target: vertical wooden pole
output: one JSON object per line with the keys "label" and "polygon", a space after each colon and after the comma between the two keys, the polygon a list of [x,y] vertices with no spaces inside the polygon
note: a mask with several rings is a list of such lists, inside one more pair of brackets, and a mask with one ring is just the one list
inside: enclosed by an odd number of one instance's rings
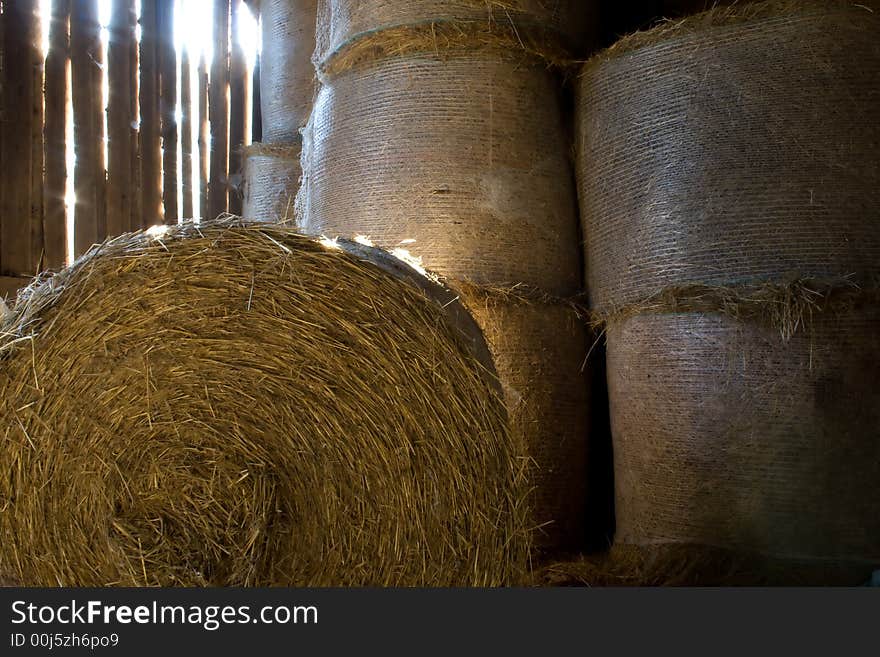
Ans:
{"label": "vertical wooden pole", "polygon": [[178,172],[177,159],[178,137],[176,115],[177,96],[176,92],[177,78],[177,63],[173,32],[174,22],[174,0],[157,0],[159,16],[158,45],[160,88],[160,103],[163,173],[163,193],[164,219],[166,224],[176,224],[178,219]]}
{"label": "vertical wooden pole", "polygon": [[252,83],[251,126],[252,124],[251,143],[262,142],[261,94],[260,87],[260,55],[258,54],[256,58]]}
{"label": "vertical wooden pole", "polygon": [[191,75],[189,53],[185,44],[181,56],[181,107],[182,111],[181,130],[181,140],[182,144],[181,153],[182,159],[181,163],[182,171],[182,216],[186,219],[193,219],[192,151],[192,120]]}
{"label": "vertical wooden pole", "polygon": [[68,115],[69,92],[67,74],[69,58],[69,32],[70,0],[55,0],[52,4],[52,11],[50,19],[49,48],[45,64],[45,110],[44,143],[45,174],[44,187],[44,264],[47,269],[58,269],[64,266],[67,253],[67,215],[65,201],[67,175],[66,150],[66,131]]}
{"label": "vertical wooden pole", "polygon": [[134,207],[132,168],[133,154],[132,150],[131,127],[136,118],[132,113],[131,100],[132,86],[136,84],[136,72],[131,67],[131,42],[136,38],[129,19],[134,9],[134,0],[114,0],[109,28],[108,69],[109,96],[108,101],[108,141],[107,212],[107,232],[113,237],[129,230]]}
{"label": "vertical wooden pole", "polygon": [[249,89],[249,81],[247,75],[247,65],[241,41],[241,28],[240,24],[242,12],[247,11],[241,0],[231,0],[232,34],[230,57],[230,116],[229,161],[228,169],[230,182],[228,204],[230,213],[240,215],[242,210],[241,184],[242,180],[242,154],[248,127],[246,113]]}
{"label": "vertical wooden pole", "polygon": [[208,70],[204,55],[199,60],[197,85],[198,123],[199,193],[199,206],[200,218],[208,218],[208,212],[209,145],[208,96]]}
{"label": "vertical wooden pole", "polygon": [[104,135],[102,92],[102,70],[103,62],[96,0],[73,0],[70,25],[74,138],[76,161],[74,172],[74,189],[76,197],[74,216],[74,233],[75,255],[79,256],[92,245],[103,240],[106,235],[105,178],[103,139]]}
{"label": "vertical wooden pole", "polygon": [[3,164],[0,197],[0,275],[32,275],[40,266],[40,255],[42,251],[42,116],[42,86],[43,64],[36,0],[19,0],[4,3],[3,27],[2,95],[0,93],[0,156]]}
{"label": "vertical wooden pole", "polygon": [[30,225],[30,255],[31,269],[25,273],[36,273],[44,268],[44,241],[43,220],[44,216],[43,195],[44,149],[43,133],[44,123],[44,58],[42,48],[42,37],[39,21],[39,12],[33,12],[33,37],[32,46],[28,51],[33,59],[31,61],[31,82],[32,95],[29,109],[31,117],[30,126],[30,144],[31,156],[29,197],[30,201],[29,221]]}
{"label": "vertical wooden pole", "polygon": [[141,173],[139,147],[139,44],[137,38],[138,17],[136,4],[132,4],[129,13],[129,33],[134,36],[130,41],[128,55],[131,84],[129,91],[129,112],[132,119],[129,132],[130,150],[131,157],[129,165],[130,170],[131,202],[128,230],[139,230],[142,226]]}
{"label": "vertical wooden pole", "polygon": [[140,120],[139,147],[140,163],[142,227],[147,227],[162,222],[162,202],[161,157],[159,109],[158,60],[158,6],[154,0],[142,1],[141,8],[140,77],[139,94]]}
{"label": "vertical wooden pole", "polygon": [[228,36],[230,13],[229,0],[214,0],[214,52],[211,70],[209,92],[209,109],[211,140],[209,195],[207,218],[214,218],[228,209],[228,162],[229,128],[228,100],[229,86],[229,40]]}

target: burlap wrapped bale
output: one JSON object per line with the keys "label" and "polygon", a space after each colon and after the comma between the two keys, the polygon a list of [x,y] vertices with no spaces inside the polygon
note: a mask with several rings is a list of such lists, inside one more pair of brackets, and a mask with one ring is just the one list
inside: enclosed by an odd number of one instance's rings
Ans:
{"label": "burlap wrapped bale", "polygon": [[706,546],[791,560],[786,577],[796,581],[802,569],[820,561],[832,583],[861,584],[880,562],[880,429],[880,311],[876,307],[814,315],[808,327],[784,343],[774,329],[720,315],[687,313],[639,315],[608,327],[608,375],[611,403],[617,495],[617,541],[642,547],[694,546],[693,555]]}
{"label": "burlap wrapped bale", "polygon": [[247,219],[285,223],[292,223],[295,219],[295,200],[301,176],[300,155],[301,147],[299,143],[287,145],[276,144],[254,143],[244,149],[244,194],[242,216]]}
{"label": "burlap wrapped bale", "polygon": [[876,218],[880,200],[880,172],[877,155],[880,139],[880,12],[865,9],[873,3],[782,1],[723,8],[628,38],[587,64],[579,84],[578,171],[591,300],[598,310],[634,303],[664,288],[692,283],[716,285],[788,278],[830,278],[879,271],[880,239]]}
{"label": "burlap wrapped bale", "polygon": [[[331,236],[365,236],[384,248],[404,250],[441,276],[484,286],[503,287],[522,283],[552,296],[567,297],[580,289],[581,269],[573,182],[568,159],[558,80],[544,62],[500,35],[439,27],[426,51],[424,31],[419,27],[383,31],[370,35],[367,48],[362,40],[348,44],[325,63],[323,85],[303,138],[303,183],[297,199],[298,220],[307,232]],[[583,534],[585,501],[583,477],[587,434],[587,378],[581,371],[587,332],[568,309],[527,309],[503,298],[492,301],[492,310],[479,314],[511,401],[522,398],[512,409],[532,459],[532,516],[539,546],[548,551],[575,547]]]}
{"label": "burlap wrapped bale", "polygon": [[317,0],[261,0],[261,29],[262,45],[260,63],[260,91],[263,141],[269,143],[288,143],[297,138],[300,127],[305,124],[310,113],[315,91],[315,72],[311,60],[315,46],[315,35],[317,8]]}
{"label": "burlap wrapped bale", "polygon": [[328,59],[357,41],[361,41],[390,28],[453,22],[458,24],[479,23],[518,33],[524,41],[531,39],[547,44],[554,43],[570,52],[579,52],[595,36],[599,3],[595,0],[410,0],[403,2],[396,0],[318,0],[318,16],[315,61],[319,68]]}
{"label": "burlap wrapped bale", "polygon": [[303,238],[282,227],[233,223],[176,226],[121,237],[96,248],[69,269],[26,290],[0,328],[0,500],[0,573],[28,585],[485,585],[517,583],[524,568],[528,548],[521,490],[522,450],[510,435],[497,381],[479,360],[488,354],[474,325],[448,291],[352,244],[344,250]]}
{"label": "burlap wrapped bale", "polygon": [[528,485],[531,489],[530,505],[535,511],[532,519],[537,546],[573,551],[583,546],[585,502],[587,493],[587,457],[586,440],[589,430],[589,385],[583,372],[589,345],[582,320],[572,308],[558,301],[517,296],[516,291],[493,290],[460,283],[454,288],[460,292],[462,300],[484,332],[502,382],[514,432],[524,437],[529,449]]}
{"label": "burlap wrapped bale", "polygon": [[487,51],[389,58],[342,72],[327,80],[318,95],[313,116],[303,134],[303,180],[298,203],[299,220],[308,232],[330,235],[365,234],[382,247],[404,247],[438,273],[488,284],[524,282],[562,296],[579,290],[581,273],[575,195],[563,126],[558,81],[541,62]]}
{"label": "burlap wrapped bale", "polygon": [[851,2],[776,2],[715,10],[629,38],[587,64],[580,84],[578,142],[579,184],[591,301],[608,330],[608,374],[614,444],[618,546],[612,556],[634,569],[640,583],[859,583],[880,556],[880,530],[875,482],[880,471],[880,418],[872,381],[878,373],[876,287],[880,241],[877,144],[880,137],[879,15]]}

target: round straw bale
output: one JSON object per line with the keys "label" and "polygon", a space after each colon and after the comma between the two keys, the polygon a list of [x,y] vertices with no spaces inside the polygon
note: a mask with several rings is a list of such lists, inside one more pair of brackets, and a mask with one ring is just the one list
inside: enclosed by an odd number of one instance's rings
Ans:
{"label": "round straw bale", "polygon": [[311,59],[315,46],[315,35],[317,8],[317,0],[264,0],[261,4],[261,25],[260,92],[262,123],[262,140],[271,143],[288,143],[298,138],[298,130],[308,119],[315,91],[315,72]]}
{"label": "round straw bale", "polygon": [[164,228],[121,237],[95,248],[70,268],[25,290],[1,328],[0,433],[0,572],[29,585],[495,585],[519,582],[528,552],[521,489],[522,451],[508,432],[498,382],[483,363],[487,351],[472,322],[449,293],[387,257],[372,256],[357,245],[321,244],[282,227],[237,222]]}
{"label": "round straw bale", "polygon": [[563,47],[575,52],[591,41],[597,27],[598,5],[597,0],[410,0],[403,2],[396,0],[318,0],[318,12],[315,62],[319,68],[341,50],[348,48],[353,43],[402,26],[454,24],[466,31],[468,23],[477,23],[518,34],[524,45],[531,37],[542,43],[558,42]]}
{"label": "round straw bale", "polygon": [[[638,548],[640,562],[655,560],[658,551],[666,551],[660,562],[667,570],[676,559],[678,575],[704,579],[699,583],[723,583],[736,574],[742,583],[780,582],[801,583],[807,565],[815,579],[823,565],[827,574],[811,583],[861,583],[880,562],[880,397],[880,311],[874,303],[843,310],[814,314],[806,327],[784,342],[776,329],[718,314],[688,313],[651,313],[634,316],[608,325],[608,377],[614,449],[618,543]],[[719,562],[714,550],[726,550],[735,558]],[[719,573],[718,564],[727,562],[730,573]],[[661,577],[662,569],[654,568],[652,577]]]}
{"label": "round straw bale", "polygon": [[299,141],[291,145],[254,143],[244,149],[244,198],[242,215],[246,219],[284,223],[293,222],[295,218],[294,205],[301,175],[300,158],[301,145]]}
{"label": "round straw bale", "polygon": [[579,184],[589,288],[593,306],[600,311],[638,302],[662,289],[694,283],[723,285],[802,278],[831,278],[880,272],[880,232],[877,228],[877,209],[880,205],[880,101],[880,6],[875,2],[776,1],[724,7],[627,38],[587,63],[579,83],[577,143]]}

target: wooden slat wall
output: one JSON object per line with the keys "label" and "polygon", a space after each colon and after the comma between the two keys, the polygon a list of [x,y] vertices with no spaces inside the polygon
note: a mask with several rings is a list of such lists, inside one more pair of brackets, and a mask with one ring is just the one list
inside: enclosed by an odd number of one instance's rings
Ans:
{"label": "wooden slat wall", "polygon": [[[36,273],[43,269],[43,189],[44,149],[43,138],[44,104],[43,92],[44,76],[44,59],[42,53],[40,40],[41,32],[36,29],[28,37],[28,63],[31,68],[31,80],[29,106],[30,114],[29,123],[31,152],[30,167],[29,202],[29,213],[28,220],[29,226],[30,258],[31,268],[22,273]],[[30,24],[36,28],[34,17],[39,15],[35,12],[31,14]]]}
{"label": "wooden slat wall", "polygon": [[[102,43],[97,0],[51,0],[51,16],[40,16],[40,0],[0,0],[0,188],[0,298],[41,267],[56,270],[107,236],[196,215],[206,219],[227,211],[240,212],[241,200],[237,190],[243,144],[260,138],[258,69],[250,79],[239,30],[245,6],[242,0],[212,0],[214,31],[212,60],[200,56],[197,68],[193,51],[180,53],[179,67],[173,39],[174,12],[182,0],[112,0],[106,52]],[[44,59],[40,21],[49,21],[49,47]],[[181,125],[176,119],[178,76],[180,80]],[[76,198],[74,208],[67,207],[65,195],[72,188]],[[70,171],[68,153],[72,148],[77,161]],[[109,91],[106,99],[102,88],[105,74]],[[178,193],[184,202],[178,209]]]}
{"label": "wooden slat wall", "polygon": [[104,111],[102,96],[103,57],[96,0],[73,0],[71,9],[70,30],[75,163],[74,172],[74,191],[76,196],[74,220],[74,255],[78,256],[106,237],[106,215],[105,198],[106,186],[103,142],[104,138]]}
{"label": "wooden slat wall", "polygon": [[139,146],[140,166],[142,227],[147,227],[162,222],[162,165],[160,135],[159,96],[159,70],[158,43],[159,15],[157,2],[142,2],[141,24],[139,105],[140,113],[140,139]]}
{"label": "wooden slat wall", "polygon": [[260,56],[257,55],[253,73],[252,87],[251,120],[252,126],[251,143],[262,141],[262,124],[261,107],[260,84]]}
{"label": "wooden slat wall", "polygon": [[132,61],[132,45],[136,38],[135,27],[135,0],[114,0],[109,30],[108,63],[109,94],[107,111],[108,123],[107,231],[111,235],[118,235],[131,229],[132,225],[139,220],[136,199],[138,187],[133,164],[136,160],[136,132],[132,135],[136,108],[132,104],[133,92],[137,84],[136,60]]}
{"label": "wooden slat wall", "polygon": [[3,38],[2,92],[0,100],[0,161],[3,183],[0,193],[0,275],[16,276],[34,274],[40,267],[42,248],[42,163],[43,157],[42,134],[42,88],[43,60],[39,42],[40,35],[36,0],[18,0],[5,3],[2,28]]}
{"label": "wooden slat wall", "polygon": [[178,221],[178,174],[177,157],[178,137],[176,115],[177,93],[177,59],[173,41],[174,17],[174,0],[156,0],[159,14],[158,21],[158,43],[160,90],[160,104],[163,172],[162,177],[163,191],[164,223],[175,225]]}
{"label": "wooden slat wall", "polygon": [[192,128],[191,65],[188,51],[185,44],[181,54],[181,130],[180,137],[181,141],[182,195],[183,202],[182,215],[184,219],[193,219],[192,152]]}
{"label": "wooden slat wall", "polygon": [[200,180],[199,185],[200,212],[202,217],[208,217],[209,145],[208,96],[209,91],[208,66],[203,55],[199,63],[198,70],[197,99],[199,117],[198,138]]}
{"label": "wooden slat wall", "polygon": [[249,89],[246,60],[240,36],[241,13],[246,10],[241,0],[231,0],[232,32],[232,39],[230,55],[230,124],[229,135],[230,143],[228,168],[229,188],[228,209],[230,213],[240,215],[242,210],[242,149],[249,125],[246,117]]}
{"label": "wooden slat wall", "polygon": [[228,210],[229,115],[228,108],[229,72],[229,40],[228,35],[230,16],[230,8],[228,0],[214,0],[213,41],[215,50],[211,67],[209,87],[209,105],[208,109],[211,135],[209,193],[207,218],[214,218]]}
{"label": "wooden slat wall", "polygon": [[44,267],[56,270],[64,265],[67,253],[67,235],[65,198],[67,175],[66,148],[66,129],[68,118],[68,103],[70,99],[69,76],[69,30],[70,0],[54,0],[52,11],[49,38],[49,51],[45,64],[45,114],[44,137],[45,170],[44,189]]}

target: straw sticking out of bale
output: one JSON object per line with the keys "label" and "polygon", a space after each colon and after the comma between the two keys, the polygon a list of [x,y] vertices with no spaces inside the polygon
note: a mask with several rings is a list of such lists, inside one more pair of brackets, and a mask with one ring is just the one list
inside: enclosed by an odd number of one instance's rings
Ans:
{"label": "straw sticking out of bale", "polygon": [[880,300],[880,283],[871,280],[860,286],[852,277],[835,280],[795,280],[783,283],[766,283],[755,285],[731,286],[684,285],[661,290],[638,303],[613,307],[609,312],[589,312],[594,328],[601,328],[642,314],[697,313],[715,313],[739,320],[749,321],[779,331],[781,339],[787,340],[810,324],[814,315],[825,313],[837,313],[865,307]]}
{"label": "straw sticking out of bale", "polygon": [[[315,63],[320,70],[324,63],[361,42],[385,43],[390,47],[395,35],[400,35],[399,28],[436,30],[439,42],[455,37],[455,31],[481,33],[485,41],[491,34],[512,36],[519,48],[528,48],[530,44],[557,54],[575,52],[591,41],[597,25],[598,3],[594,0],[440,0],[410,0],[406,2],[387,0],[364,2],[357,0],[318,0],[318,12]],[[403,39],[402,44],[412,41],[412,34]],[[438,49],[429,45],[427,51]]]}
{"label": "straw sticking out of bale", "polygon": [[495,585],[519,582],[528,549],[521,492],[522,450],[506,432],[505,413],[493,378],[445,309],[449,293],[427,294],[433,284],[412,285],[330,243],[324,245],[280,227],[232,222],[200,226],[164,227],[106,242],[67,270],[24,291],[2,326],[0,377],[2,418],[0,546],[0,571],[24,583],[46,585],[454,585]]}
{"label": "straw sticking out of bale", "polygon": [[510,25],[448,20],[431,22],[384,29],[380,31],[360,36],[318,64],[319,72],[324,79],[340,74],[349,69],[371,64],[378,59],[430,54],[439,57],[445,57],[452,53],[489,52],[495,56],[515,60],[530,56],[544,60],[547,64],[560,67],[569,64],[568,52],[552,40],[548,40],[542,35],[520,32]]}

